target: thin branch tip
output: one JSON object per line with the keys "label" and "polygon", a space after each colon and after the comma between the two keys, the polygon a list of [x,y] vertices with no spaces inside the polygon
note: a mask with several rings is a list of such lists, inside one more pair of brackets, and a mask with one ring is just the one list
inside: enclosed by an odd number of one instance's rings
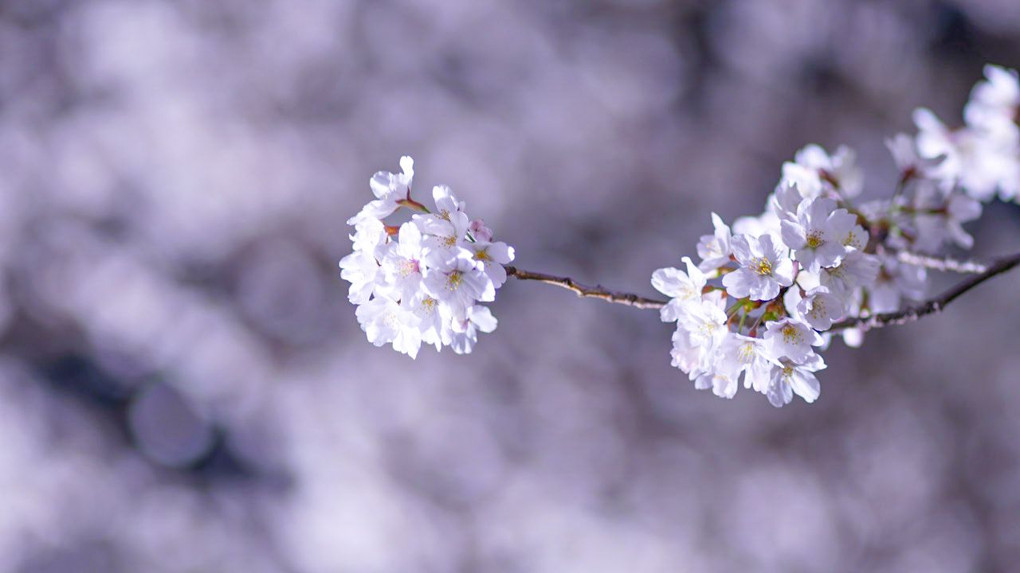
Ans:
{"label": "thin branch tip", "polygon": [[985,272],[989,269],[989,265],[975,260],[959,260],[951,258],[942,258],[906,251],[901,251],[897,253],[897,259],[908,264],[944,272],[953,272],[963,274],[980,274]]}
{"label": "thin branch tip", "polygon": [[506,265],[505,269],[508,275],[521,280],[532,280],[557,286],[572,291],[580,297],[595,298],[611,303],[624,305],[642,309],[660,309],[666,305],[665,301],[648,298],[631,293],[611,291],[599,285],[593,286],[587,286],[569,277],[562,277],[520,269],[514,266]]}
{"label": "thin branch tip", "polygon": [[[855,328],[865,331],[892,325],[900,325],[915,321],[925,316],[942,312],[952,301],[991,278],[1009,271],[1020,265],[1020,253],[998,258],[987,264],[974,261],[957,261],[950,259],[940,259],[904,252],[897,255],[904,262],[942,271],[973,274],[969,278],[936,297],[898,311],[848,319],[833,324],[829,331],[834,332]],[[600,299],[607,302],[636,308],[658,310],[667,305],[666,301],[644,297],[633,293],[611,291],[598,284],[594,286],[587,286],[571,278],[524,270],[510,265],[505,265],[506,274],[521,280],[531,280],[557,286],[573,292],[579,297]]]}
{"label": "thin branch tip", "polygon": [[[903,310],[844,320],[833,325],[830,330],[834,332],[847,329],[856,328],[865,331],[891,325],[900,325],[915,321],[925,316],[942,312],[951,302],[977,286],[998,275],[1007,272],[1020,265],[1020,252],[993,260],[990,264],[983,266],[985,270],[972,276],[946,291],[940,296],[927,300]],[[969,264],[980,265],[980,263],[966,262]],[[956,272],[974,272],[972,271],[952,271]]]}

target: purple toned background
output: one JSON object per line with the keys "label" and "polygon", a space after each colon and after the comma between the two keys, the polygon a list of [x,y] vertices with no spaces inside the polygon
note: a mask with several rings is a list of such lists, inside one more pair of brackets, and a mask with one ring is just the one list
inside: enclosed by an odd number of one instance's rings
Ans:
{"label": "purple toned background", "polygon": [[[3,0],[0,17],[0,572],[457,572],[1006,571],[1020,561],[1020,368],[1016,273],[986,284],[935,318],[871,334],[860,351],[833,345],[819,403],[776,409],[749,391],[728,402],[697,390],[669,364],[670,330],[654,313],[581,300],[552,286],[510,281],[492,306],[501,326],[465,358],[424,348],[417,362],[364,341],[335,264],[350,248],[344,221],[371,198],[367,179],[377,170],[396,170],[400,154],[415,156],[419,191],[445,182],[506,241],[517,247],[518,265],[651,296],[650,273],[692,253],[714,210],[727,220],[759,212],[785,161],[806,143],[853,145],[866,172],[867,197],[887,195],[896,176],[882,139],[911,128],[910,111],[925,104],[953,124],[985,61],[1020,67],[1020,8],[1014,0],[923,1],[401,0],[132,1]],[[981,256],[1020,249],[1020,209],[994,204],[974,229]]]}

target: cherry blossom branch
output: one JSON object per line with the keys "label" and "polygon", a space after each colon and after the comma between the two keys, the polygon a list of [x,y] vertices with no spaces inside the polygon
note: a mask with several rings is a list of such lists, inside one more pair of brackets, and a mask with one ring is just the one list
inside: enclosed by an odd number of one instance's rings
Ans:
{"label": "cherry blossom branch", "polygon": [[[1000,274],[1007,272],[1020,265],[1020,253],[996,259],[987,265],[973,261],[957,261],[950,259],[941,259],[908,253],[899,253],[900,260],[938,270],[974,274],[974,276],[950,289],[938,297],[899,311],[843,320],[832,325],[831,331],[835,332],[851,328],[859,328],[865,331],[886,326],[906,324],[917,320],[924,316],[940,312],[952,301],[984,282]],[[529,271],[506,265],[507,274],[521,280],[532,280],[561,287],[576,293],[580,297],[596,298],[612,303],[643,309],[661,309],[666,303],[660,300],[643,297],[632,293],[611,291],[599,285],[593,287],[582,284],[570,278]]]}
{"label": "cherry blossom branch", "polygon": [[641,309],[660,309],[666,305],[665,301],[643,297],[632,293],[616,292],[608,290],[599,285],[593,287],[582,284],[568,277],[562,277],[519,269],[513,266],[506,265],[505,270],[509,276],[513,276],[520,280],[532,280],[561,287],[574,292],[581,297],[597,298],[607,302],[629,306]]}
{"label": "cherry blossom branch", "polygon": [[897,254],[897,258],[901,261],[911,265],[923,267],[934,270],[945,272],[952,272],[964,274],[978,274],[986,272],[989,268],[989,265],[973,260],[959,260],[948,258],[942,258],[929,256],[906,251],[902,251]]}
{"label": "cherry blossom branch", "polygon": [[878,314],[873,316],[849,319],[833,324],[831,330],[836,331],[851,328],[859,328],[864,331],[885,326],[906,324],[917,320],[924,316],[940,312],[952,301],[984,282],[1000,274],[1007,272],[1020,265],[1020,253],[1010,255],[996,259],[982,272],[964,281],[945,292],[940,296],[926,301],[920,304],[898,311]]}
{"label": "cherry blossom branch", "polygon": [[[808,144],[782,165],[782,176],[760,215],[741,218],[731,227],[712,213],[712,233],[700,236],[697,248],[699,262],[683,256],[686,270],[669,266],[653,271],[650,284],[669,301],[582,284],[572,279],[513,267],[515,248],[497,240],[481,219],[471,219],[448,186],[433,187],[434,210],[411,197],[414,162],[408,155],[400,159],[401,173],[378,172],[368,181],[375,197],[351,219],[353,252],[340,260],[340,276],[351,283],[348,296],[369,342],[415,357],[422,346],[451,346],[456,353],[470,353],[480,333],[492,332],[498,324],[486,305],[509,277],[552,284],[586,297],[640,309],[661,310],[659,319],[675,325],[671,362],[693,380],[696,387],[730,399],[741,385],[763,394],[777,408],[791,401],[795,393],[809,403],[819,398],[821,388],[815,373],[827,366],[814,347],[823,345],[823,332],[871,329],[910,322],[943,311],[952,301],[993,277],[1020,266],[1020,253],[989,261],[957,260],[918,254],[912,251],[939,252],[948,245],[970,249],[974,240],[962,226],[980,217],[983,201],[1020,202],[1017,186],[1020,145],[1000,135],[1015,132],[1020,108],[1020,73],[989,65],[967,104],[964,128],[950,129],[927,109],[914,111],[918,136],[899,134],[886,142],[900,173],[893,199],[852,204],[863,190],[863,175],[853,150],[842,145],[833,152]],[[927,283],[926,269],[962,274],[960,282],[939,296],[922,301]],[[397,226],[384,221],[400,208],[412,211],[410,219]]]}

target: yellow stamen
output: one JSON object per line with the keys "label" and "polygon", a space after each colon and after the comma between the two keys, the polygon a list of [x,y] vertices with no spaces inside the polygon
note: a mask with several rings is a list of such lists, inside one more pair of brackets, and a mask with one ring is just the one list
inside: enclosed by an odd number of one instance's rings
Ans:
{"label": "yellow stamen", "polygon": [[399,272],[402,277],[405,277],[412,274],[418,273],[419,269],[418,262],[414,260],[405,260],[400,264],[399,268]]}
{"label": "yellow stamen", "polygon": [[816,232],[807,235],[806,243],[807,247],[811,249],[816,249],[824,243],[820,233]]}
{"label": "yellow stamen", "polygon": [[463,280],[463,271],[452,271],[448,276],[447,284],[447,288],[452,291],[457,289],[461,284]]}
{"label": "yellow stamen", "polygon": [[781,332],[783,338],[786,343],[795,343],[800,341],[801,337],[801,333],[799,329],[792,324],[787,324],[782,327]]}
{"label": "yellow stamen", "polygon": [[738,354],[739,358],[741,362],[748,363],[752,362],[754,355],[754,344],[749,342],[743,344],[739,347]]}
{"label": "yellow stamen", "polygon": [[825,309],[825,304],[823,299],[819,298],[814,298],[812,309],[810,314],[813,316],[820,316],[824,315]]}
{"label": "yellow stamen", "polygon": [[436,306],[437,300],[431,297],[427,297],[422,300],[422,305],[428,314],[432,314],[434,311]]}

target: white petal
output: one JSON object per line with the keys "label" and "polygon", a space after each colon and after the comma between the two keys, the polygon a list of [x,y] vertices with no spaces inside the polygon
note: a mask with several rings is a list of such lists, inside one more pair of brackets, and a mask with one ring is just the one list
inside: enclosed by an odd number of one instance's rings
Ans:
{"label": "white petal", "polygon": [[689,280],[686,274],[681,270],[671,267],[654,270],[651,281],[652,286],[665,295],[672,297],[679,297],[687,288],[689,284]]}
{"label": "white petal", "polygon": [[799,223],[787,220],[781,221],[781,236],[785,245],[794,250],[802,249],[806,244],[806,231]]}
{"label": "white petal", "polygon": [[751,272],[741,268],[725,275],[722,280],[723,285],[730,296],[734,298],[742,298],[746,297],[750,294],[753,284]]}
{"label": "white petal", "polygon": [[793,392],[800,396],[808,403],[814,402],[820,396],[820,385],[816,377],[811,372],[795,371],[790,377],[790,383]]}

